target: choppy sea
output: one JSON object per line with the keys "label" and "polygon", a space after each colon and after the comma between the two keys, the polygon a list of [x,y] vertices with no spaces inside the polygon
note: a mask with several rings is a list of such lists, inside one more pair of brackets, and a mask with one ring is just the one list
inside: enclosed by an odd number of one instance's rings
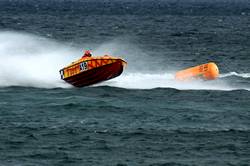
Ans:
{"label": "choppy sea", "polygon": [[[6,166],[47,165],[122,166],[199,166],[217,165],[242,166],[250,165],[250,5],[249,0],[217,0],[213,1],[197,0],[142,0],[138,1],[126,0],[17,0],[0,0],[0,165]],[[75,88],[60,80],[59,70],[80,57],[85,49],[90,49],[94,55],[110,54],[125,59],[129,64],[121,75],[114,79],[84,88]],[[176,82],[173,74],[180,69],[214,61],[220,70],[220,77],[213,81]]]}

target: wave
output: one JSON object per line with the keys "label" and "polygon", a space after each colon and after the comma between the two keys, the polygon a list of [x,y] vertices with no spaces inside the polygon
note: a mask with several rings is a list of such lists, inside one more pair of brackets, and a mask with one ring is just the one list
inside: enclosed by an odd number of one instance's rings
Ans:
{"label": "wave", "polygon": [[228,72],[230,73],[220,74],[220,78],[230,77],[231,76],[235,76],[245,78],[250,78],[250,73],[242,73],[232,72]]}
{"label": "wave", "polygon": [[[59,87],[64,88],[72,87],[60,79],[59,69],[76,59],[82,54],[82,49],[68,46],[68,44],[58,42],[39,36],[27,33],[14,32],[10,31],[2,31],[0,34],[0,87],[17,86],[47,88],[55,88]],[[250,88],[243,88],[240,86],[231,86],[226,82],[222,80],[209,81],[181,82],[175,81],[173,72],[155,73],[149,72],[145,66],[150,67],[150,58],[141,50],[134,51],[136,48],[129,49],[130,46],[125,46],[116,41],[115,41],[101,45],[93,51],[94,54],[101,55],[106,53],[114,55],[126,55],[123,58],[127,60],[129,65],[125,72],[120,76],[114,79],[95,85],[93,86],[105,86],[118,87],[128,89],[142,89],[165,88],[173,88],[183,90],[203,89],[210,90],[226,90],[245,89],[249,90]],[[249,78],[249,73],[244,74],[240,74],[233,72],[222,74],[220,78],[236,75],[245,78]],[[131,52],[127,52],[127,50],[133,50],[136,54]],[[140,62],[134,62],[140,58]],[[133,71],[141,71],[140,73],[136,73]]]}
{"label": "wave", "polygon": [[183,82],[177,81],[174,78],[174,74],[172,73],[157,74],[137,73],[125,73],[122,75],[112,80],[107,81],[97,85],[95,86],[109,86],[122,88],[133,89],[143,89],[164,88],[172,88],[182,90],[219,90],[228,91],[241,89],[250,90],[250,88],[243,87],[239,86],[233,86],[231,85],[227,82],[223,80],[217,79],[219,80],[207,81],[199,80]]}

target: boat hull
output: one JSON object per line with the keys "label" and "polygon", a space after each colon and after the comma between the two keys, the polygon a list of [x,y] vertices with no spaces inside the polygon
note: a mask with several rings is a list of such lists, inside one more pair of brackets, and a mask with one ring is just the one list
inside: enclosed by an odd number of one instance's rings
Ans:
{"label": "boat hull", "polygon": [[116,62],[108,64],[82,72],[78,74],[65,78],[63,79],[70,84],[71,84],[76,87],[82,87],[94,84],[111,79],[116,77],[120,75],[123,71],[123,62],[121,61],[116,61]]}

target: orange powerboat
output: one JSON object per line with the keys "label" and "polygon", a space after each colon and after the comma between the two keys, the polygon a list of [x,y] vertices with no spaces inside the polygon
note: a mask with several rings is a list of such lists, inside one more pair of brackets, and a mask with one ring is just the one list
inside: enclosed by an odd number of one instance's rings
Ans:
{"label": "orange powerboat", "polygon": [[77,87],[81,87],[90,85],[104,81],[114,78],[118,76],[122,73],[125,66],[126,66],[127,62],[120,58],[115,57],[107,55],[103,55],[105,56],[87,57],[83,57],[80,59],[67,66],[60,70],[61,79]]}

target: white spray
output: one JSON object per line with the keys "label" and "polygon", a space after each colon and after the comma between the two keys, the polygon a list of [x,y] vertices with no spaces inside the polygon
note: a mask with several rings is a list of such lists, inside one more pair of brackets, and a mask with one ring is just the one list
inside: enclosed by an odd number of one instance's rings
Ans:
{"label": "white spray", "polygon": [[11,32],[0,32],[0,86],[21,86],[42,87],[46,88],[63,87],[67,87],[69,86],[60,80],[59,69],[62,68],[66,64],[67,64],[75,58],[74,55],[75,50],[64,45],[55,42],[41,37],[23,33]]}

